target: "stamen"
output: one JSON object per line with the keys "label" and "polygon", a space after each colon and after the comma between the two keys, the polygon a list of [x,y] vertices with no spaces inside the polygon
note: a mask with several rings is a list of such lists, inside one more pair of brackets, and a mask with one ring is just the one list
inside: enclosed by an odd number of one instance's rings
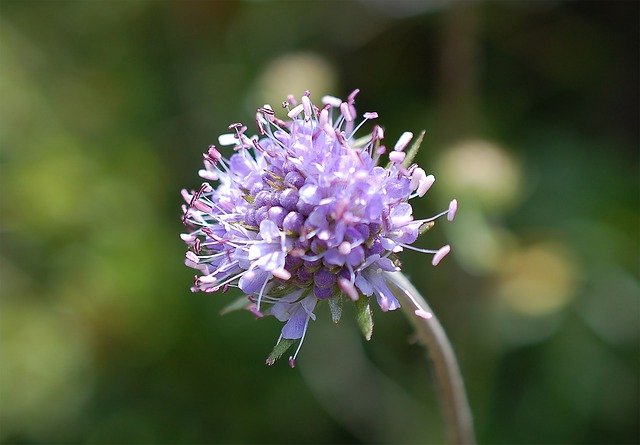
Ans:
{"label": "stamen", "polygon": [[454,199],[450,202],[447,214],[447,220],[449,221],[453,221],[455,217],[457,210],[458,206],[457,201],[458,200]]}
{"label": "stamen", "polygon": [[391,162],[398,164],[402,163],[406,155],[404,152],[398,151],[393,151],[389,154],[389,158]]}
{"label": "stamen", "polygon": [[305,323],[303,333],[302,338],[301,336],[300,342],[293,356],[289,357],[289,364],[291,368],[294,368],[296,364],[295,360],[301,348],[305,338],[309,320],[310,316],[308,314]]}
{"label": "stamen", "polygon": [[338,108],[341,106],[342,100],[336,97],[328,95],[326,95],[322,97],[321,102],[326,105],[330,105],[331,107]]}
{"label": "stamen", "polygon": [[394,151],[403,151],[413,137],[413,133],[411,132],[404,132],[398,140],[394,147]]}
{"label": "stamen", "polygon": [[311,102],[308,96],[309,95],[304,95],[301,100],[302,100],[302,104],[304,109],[305,118],[305,122],[312,118],[312,111]]}
{"label": "stamen", "polygon": [[287,114],[289,118],[294,119],[302,112],[304,107],[302,106],[304,105],[300,104],[289,111]]}
{"label": "stamen", "polygon": [[338,285],[341,291],[346,295],[353,301],[356,301],[359,297],[358,292],[354,284],[351,283],[348,279],[344,278],[338,278]]}
{"label": "stamen", "polygon": [[263,294],[267,284],[269,282],[270,278],[268,275],[264,283],[261,288],[256,305],[258,311],[259,309],[260,311],[260,306]]}
{"label": "stamen", "polygon": [[291,273],[285,269],[284,268],[280,268],[272,271],[273,276],[282,280],[286,281],[290,279],[291,277]]}
{"label": "stamen", "polygon": [[415,315],[426,320],[428,320],[432,318],[433,316],[433,314],[424,310],[420,309],[418,309],[414,311]]}
{"label": "stamen", "polygon": [[351,113],[349,106],[346,102],[342,102],[340,106],[341,113],[344,117],[347,122],[351,122],[355,119],[354,118]]}
{"label": "stamen", "polygon": [[220,145],[225,146],[236,145],[237,141],[236,139],[236,135],[232,133],[226,133],[228,134],[223,134],[219,136],[218,141]]}
{"label": "stamen", "polygon": [[432,263],[433,266],[437,266],[440,262],[450,251],[451,250],[450,245],[445,245],[436,252],[433,258]]}

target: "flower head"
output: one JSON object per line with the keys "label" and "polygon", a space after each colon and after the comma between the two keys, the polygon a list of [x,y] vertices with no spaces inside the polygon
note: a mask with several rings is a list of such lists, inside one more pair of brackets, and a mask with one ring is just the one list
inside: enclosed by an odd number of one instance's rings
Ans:
{"label": "flower head", "polygon": [[358,138],[357,134],[365,122],[377,118],[377,113],[367,112],[357,125],[355,104],[356,90],[345,101],[329,96],[323,97],[321,108],[312,103],[307,91],[299,103],[291,96],[283,104],[290,120],[280,120],[269,105],[259,108],[255,114],[259,136],[248,136],[244,124],[231,124],[232,132],[219,137],[219,145],[232,146],[234,153],[225,158],[213,144],[204,155],[204,168],[198,174],[208,181],[218,181],[215,187],[206,182],[197,190],[184,191],[183,221],[190,231],[181,236],[189,247],[185,264],[199,271],[191,291],[215,292],[238,286],[245,295],[242,305],[257,316],[272,315],[284,323],[279,341],[266,363],[271,364],[297,341],[299,347],[289,361],[293,367],[315,309],[324,300],[328,301],[334,321],[339,321],[342,303],[349,299],[357,302],[356,307],[370,314],[368,299],[374,295],[382,311],[396,310],[400,304],[387,286],[383,272],[401,270],[397,254],[406,248],[433,255],[433,265],[437,265],[450,250],[449,246],[431,250],[412,247],[420,233],[433,225],[433,221],[442,216],[452,221],[458,207],[455,199],[444,212],[426,219],[414,219],[409,199],[424,196],[436,179],[411,162],[423,135],[407,150],[414,136],[405,131],[386,156],[383,129],[375,124],[369,134]]}

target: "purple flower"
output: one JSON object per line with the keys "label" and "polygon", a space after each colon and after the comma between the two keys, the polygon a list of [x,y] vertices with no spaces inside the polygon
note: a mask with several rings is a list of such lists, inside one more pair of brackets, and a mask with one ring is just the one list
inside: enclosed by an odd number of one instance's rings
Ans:
{"label": "purple flower", "polygon": [[355,90],[345,101],[325,95],[321,109],[312,103],[308,91],[298,104],[291,96],[284,104],[290,121],[280,120],[269,105],[258,108],[256,118],[259,136],[248,136],[244,125],[231,124],[232,133],[220,136],[220,145],[231,145],[235,153],[226,158],[212,145],[204,155],[204,168],[199,173],[206,181],[218,181],[215,187],[206,182],[196,191],[184,191],[183,221],[190,232],[180,235],[189,247],[185,263],[199,271],[191,291],[213,292],[237,286],[246,294],[244,307],[258,316],[271,315],[284,323],[279,341],[267,362],[271,364],[295,341],[299,345],[289,361],[293,365],[316,307],[328,299],[335,321],[341,312],[335,308],[347,300],[374,297],[383,311],[396,310],[399,302],[387,286],[383,272],[401,270],[397,254],[407,248],[432,255],[436,266],[450,250],[449,245],[433,251],[412,246],[423,229],[431,227],[435,219],[445,215],[451,221],[457,210],[457,201],[453,200],[447,210],[431,218],[415,219],[409,200],[425,195],[436,179],[411,162],[421,138],[408,150],[414,134],[405,131],[394,145],[386,162],[381,159],[387,148],[382,144],[383,130],[376,124],[368,135],[356,136],[366,121],[377,118],[377,113],[364,113],[362,122],[356,124]]}

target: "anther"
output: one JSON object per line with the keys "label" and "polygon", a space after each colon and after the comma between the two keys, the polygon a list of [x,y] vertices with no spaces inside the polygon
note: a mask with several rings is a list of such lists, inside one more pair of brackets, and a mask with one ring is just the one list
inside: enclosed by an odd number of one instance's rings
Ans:
{"label": "anther", "polygon": [[451,250],[450,245],[445,245],[436,252],[432,260],[432,264],[433,266],[437,266],[440,262],[450,251]]}
{"label": "anther", "polygon": [[450,202],[447,214],[447,220],[449,221],[453,221],[455,217],[458,208],[458,204],[456,199],[454,199]]}

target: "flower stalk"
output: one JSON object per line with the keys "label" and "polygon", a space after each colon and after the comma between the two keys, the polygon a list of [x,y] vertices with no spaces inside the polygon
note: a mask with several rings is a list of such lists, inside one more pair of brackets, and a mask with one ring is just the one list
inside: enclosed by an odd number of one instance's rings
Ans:
{"label": "flower stalk", "polygon": [[444,417],[450,438],[454,444],[465,445],[475,444],[475,438],[472,417],[461,373],[452,347],[446,335],[442,326],[425,300],[407,278],[400,272],[386,272],[386,278],[400,303],[401,307],[416,330],[419,340],[427,350],[435,369],[435,373],[439,388]]}

